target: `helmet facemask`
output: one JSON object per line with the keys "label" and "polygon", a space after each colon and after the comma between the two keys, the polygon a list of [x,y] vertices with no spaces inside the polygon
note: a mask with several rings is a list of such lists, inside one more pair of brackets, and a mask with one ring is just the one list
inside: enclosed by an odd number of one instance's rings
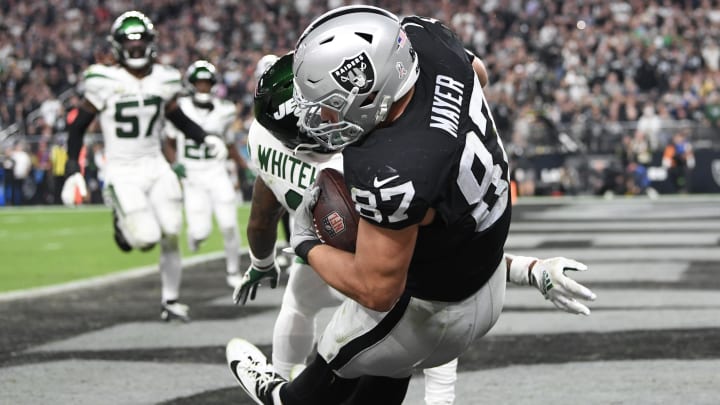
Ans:
{"label": "helmet facemask", "polygon": [[217,82],[217,77],[216,68],[209,62],[204,60],[200,60],[193,63],[188,69],[185,76],[186,87],[190,90],[193,100],[196,104],[205,105],[212,103],[212,88]]}
{"label": "helmet facemask", "polygon": [[299,116],[298,125],[301,130],[314,138],[325,147],[331,150],[339,150],[359,139],[365,132],[363,127],[345,119],[347,111],[357,96],[357,88],[353,88],[347,98],[339,95],[332,95],[323,100],[316,102],[307,101],[296,89],[294,93],[295,102],[298,107],[295,112]]}

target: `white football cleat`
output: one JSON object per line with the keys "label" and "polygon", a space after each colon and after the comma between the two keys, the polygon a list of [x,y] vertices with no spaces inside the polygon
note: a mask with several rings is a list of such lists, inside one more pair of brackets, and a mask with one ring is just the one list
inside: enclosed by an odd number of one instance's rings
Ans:
{"label": "white football cleat", "polygon": [[189,312],[189,308],[187,305],[176,302],[166,302],[162,304],[161,309],[161,320],[168,322],[175,319],[179,320],[183,322],[190,322]]}
{"label": "white football cleat", "polygon": [[236,289],[242,283],[243,275],[238,272],[236,273],[227,273],[226,277],[226,281],[229,287]]}
{"label": "white football cleat", "polygon": [[264,405],[273,405],[273,400],[272,393],[278,385],[288,382],[273,370],[272,365],[268,364],[265,355],[255,346],[246,340],[239,338],[234,338],[226,345],[226,355],[227,363],[233,375],[243,389],[257,404]]}

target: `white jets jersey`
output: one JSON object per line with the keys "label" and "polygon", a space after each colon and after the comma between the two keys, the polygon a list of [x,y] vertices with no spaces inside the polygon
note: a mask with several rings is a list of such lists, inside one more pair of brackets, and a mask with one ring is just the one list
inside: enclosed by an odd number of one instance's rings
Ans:
{"label": "white jets jersey", "polygon": [[343,171],[342,153],[324,154],[303,151],[296,154],[290,149],[286,147],[256,120],[251,126],[248,137],[248,146],[252,163],[257,172],[279,201],[292,214],[301,202],[304,191],[313,184],[319,171],[327,167]]}
{"label": "white jets jersey", "polygon": [[[190,96],[178,98],[178,105],[186,115],[204,129],[207,134],[217,136],[224,140],[226,144],[235,144],[235,137],[231,127],[237,115],[236,106],[232,102],[213,97],[212,102],[213,109],[200,108],[194,104]],[[205,143],[199,145],[193,140],[188,138],[171,123],[167,121],[165,131],[167,136],[176,140],[177,150],[176,161],[183,164],[190,171],[208,169],[219,167],[225,168],[225,162],[215,159],[209,152]]]}
{"label": "white jets jersey", "polygon": [[134,160],[139,158],[162,156],[160,144],[162,128],[164,124],[166,102],[174,98],[181,89],[181,74],[177,69],[164,65],[154,64],[151,73],[142,78],[135,77],[120,65],[109,66],[97,64],[89,67],[84,74],[84,96],[99,112],[98,116],[103,134],[108,162]]}

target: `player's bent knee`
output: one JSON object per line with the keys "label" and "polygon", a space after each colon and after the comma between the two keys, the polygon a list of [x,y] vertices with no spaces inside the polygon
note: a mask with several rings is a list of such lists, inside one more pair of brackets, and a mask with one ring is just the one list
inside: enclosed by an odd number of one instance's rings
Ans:
{"label": "player's bent knee", "polygon": [[151,247],[160,242],[162,234],[159,225],[152,214],[144,211],[127,214],[124,220],[124,233],[129,244],[134,247],[142,249]]}
{"label": "player's bent knee", "polygon": [[236,207],[234,203],[230,204],[220,204],[217,208],[215,217],[218,224],[218,227],[222,229],[235,228],[237,227],[237,214]]}
{"label": "player's bent knee", "polygon": [[226,243],[230,243],[235,245],[239,248],[240,243],[240,239],[239,230],[235,227],[231,227],[229,228],[221,228],[221,232],[223,236],[223,238]]}
{"label": "player's bent knee", "polygon": [[206,240],[210,236],[212,229],[212,225],[209,221],[207,224],[197,225],[199,224],[192,224],[188,226],[188,233],[192,239],[198,241],[202,241]]}

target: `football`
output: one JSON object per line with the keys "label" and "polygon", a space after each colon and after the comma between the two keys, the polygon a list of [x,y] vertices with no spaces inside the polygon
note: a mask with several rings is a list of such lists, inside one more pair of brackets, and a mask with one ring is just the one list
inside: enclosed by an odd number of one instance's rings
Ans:
{"label": "football", "polygon": [[339,249],[350,252],[355,252],[359,215],[355,210],[353,201],[346,187],[342,173],[334,169],[328,168],[321,170],[316,179],[316,184],[320,190],[319,196],[313,211],[315,229],[318,236],[322,242]]}

